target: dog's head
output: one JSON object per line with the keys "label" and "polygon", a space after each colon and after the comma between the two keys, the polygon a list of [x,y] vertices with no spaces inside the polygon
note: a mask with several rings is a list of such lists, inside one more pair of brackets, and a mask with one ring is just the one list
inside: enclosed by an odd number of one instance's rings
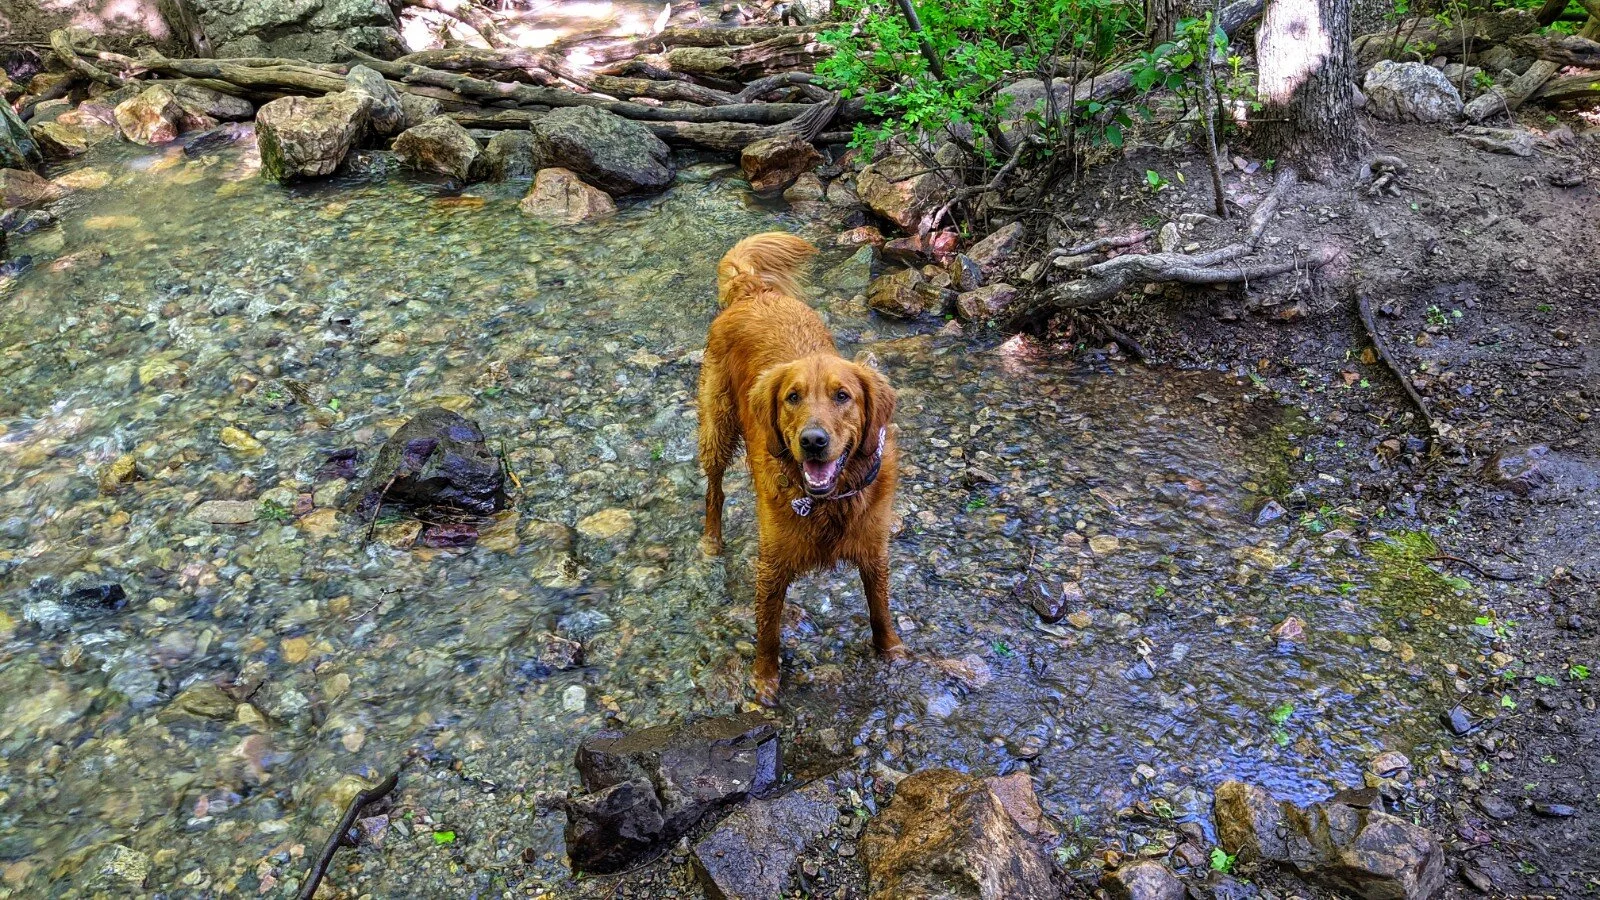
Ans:
{"label": "dog's head", "polygon": [[791,459],[799,470],[802,486],[812,496],[825,496],[833,492],[848,469],[867,470],[878,452],[880,436],[892,418],[896,394],[884,376],[873,368],[828,354],[816,354],[765,370],[751,388],[750,405],[758,426],[767,431],[768,451],[774,457]]}

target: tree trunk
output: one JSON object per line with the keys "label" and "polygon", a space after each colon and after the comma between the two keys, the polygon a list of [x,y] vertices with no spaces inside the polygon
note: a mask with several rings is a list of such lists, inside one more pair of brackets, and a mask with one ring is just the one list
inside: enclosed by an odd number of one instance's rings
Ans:
{"label": "tree trunk", "polygon": [[1151,47],[1173,40],[1177,24],[1182,14],[1179,0],[1145,0],[1146,36]]}
{"label": "tree trunk", "polygon": [[1258,153],[1297,165],[1321,179],[1356,159],[1364,148],[1364,137],[1354,110],[1355,71],[1351,49],[1351,0],[1268,0],[1256,37],[1261,111],[1254,129]]}

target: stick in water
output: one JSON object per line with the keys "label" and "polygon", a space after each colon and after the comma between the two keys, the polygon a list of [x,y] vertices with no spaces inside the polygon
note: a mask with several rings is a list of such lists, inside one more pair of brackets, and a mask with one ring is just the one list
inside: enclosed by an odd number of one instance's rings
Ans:
{"label": "stick in water", "polygon": [[341,846],[353,846],[354,842],[348,839],[347,834],[365,807],[382,798],[394,790],[398,782],[399,772],[395,771],[374,787],[360,792],[354,797],[337,826],[324,845],[308,876],[308,880],[298,895],[298,900],[312,900],[325,875],[332,858]]}

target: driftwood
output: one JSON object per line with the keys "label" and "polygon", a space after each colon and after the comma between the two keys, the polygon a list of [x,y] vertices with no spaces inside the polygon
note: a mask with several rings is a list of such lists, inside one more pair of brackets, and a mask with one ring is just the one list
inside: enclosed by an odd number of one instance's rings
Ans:
{"label": "driftwood", "polygon": [[779,72],[810,69],[830,51],[827,47],[800,35],[778,37],[748,46],[717,48],[695,47],[678,47],[668,50],[663,57],[670,70],[697,75],[706,75],[743,80]]}
{"label": "driftwood", "polygon": [[1566,76],[1553,78],[1546,82],[1529,99],[1545,104],[1558,105],[1600,101],[1600,74]]}
{"label": "driftwood", "polygon": [[494,82],[410,64],[381,60],[366,54],[351,50],[352,57],[376,70],[389,79],[405,84],[425,84],[449,90],[463,98],[483,103],[510,102],[517,105],[536,105],[552,107],[594,106],[636,121],[712,123],[725,122],[765,125],[781,124],[813,108],[814,104],[732,104],[709,108],[671,109],[609,99],[595,95],[520,83]]}
{"label": "driftwood", "polygon": [[705,106],[725,106],[740,102],[734,95],[687,81],[670,80],[662,81],[640,78],[628,78],[605,75],[596,75],[588,79],[587,86],[595,91],[621,99],[646,98],[661,101],[683,101]]}
{"label": "driftwood", "polygon": [[664,46],[727,47],[754,44],[779,38],[814,38],[819,29],[809,26],[754,26],[737,28],[668,27],[652,39]]}
{"label": "driftwood", "polygon": [[1020,308],[1016,324],[1054,310],[1082,308],[1110,300],[1127,288],[1139,284],[1160,283],[1215,284],[1246,282],[1289,272],[1319,268],[1337,259],[1337,252],[1329,248],[1319,248],[1302,258],[1250,265],[1238,263],[1240,259],[1255,252],[1259,246],[1267,226],[1285,194],[1297,182],[1293,171],[1286,166],[1278,175],[1273,188],[1251,214],[1247,234],[1243,240],[1209,252],[1194,254],[1171,253],[1127,254],[1098,263],[1083,270],[1083,277],[1062,283]]}
{"label": "driftwood", "polygon": [[1555,35],[1545,36],[1529,34],[1516,36],[1507,42],[1511,48],[1521,53],[1564,66],[1573,66],[1587,68],[1600,68],[1600,42],[1576,35]]}
{"label": "driftwood", "polygon": [[[779,125],[767,126],[733,122],[648,121],[640,123],[670,146],[724,152],[737,152],[755,141],[795,133],[808,140],[828,139],[825,128],[837,118],[846,115],[848,106],[835,95],[827,102],[810,105],[805,113]],[[448,113],[449,117],[465,127],[481,129],[518,130],[526,129],[541,117],[542,113],[524,109],[479,109]]]}

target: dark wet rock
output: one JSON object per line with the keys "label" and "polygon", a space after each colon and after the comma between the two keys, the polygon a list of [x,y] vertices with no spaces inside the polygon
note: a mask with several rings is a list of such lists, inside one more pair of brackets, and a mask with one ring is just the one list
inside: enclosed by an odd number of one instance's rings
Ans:
{"label": "dark wet rock", "polygon": [[813,172],[804,172],[791,185],[782,192],[783,198],[791,203],[820,201],[825,199],[827,188],[823,181]]}
{"label": "dark wet rock", "polygon": [[542,165],[568,168],[585,181],[614,196],[660,192],[672,183],[673,175],[669,147],[641,124],[593,107],[556,108],[532,124],[535,150]]}
{"label": "dark wet rock", "polygon": [[1058,621],[1074,608],[1075,604],[1067,596],[1066,586],[1059,580],[1042,576],[1029,575],[1014,587],[1014,592],[1019,599],[1031,607],[1045,623],[1052,624]]}
{"label": "dark wet rock", "polygon": [[86,153],[90,144],[89,134],[80,127],[56,121],[42,122],[29,122],[29,132],[40,150],[47,159],[58,160],[70,159]]}
{"label": "dark wet rock", "polygon": [[1568,497],[1578,494],[1600,494],[1600,466],[1553,451],[1545,444],[1503,449],[1495,454],[1483,468],[1483,477],[1489,484],[1506,489],[1521,497]]}
{"label": "dark wet rock", "polygon": [[423,546],[437,549],[466,547],[476,543],[479,537],[479,530],[476,525],[469,523],[441,523],[427,526],[422,534],[421,541]]}
{"label": "dark wet rock", "polygon": [[969,249],[966,254],[986,272],[992,272],[1012,255],[1020,245],[1025,229],[1021,222],[1013,222],[992,233]]}
{"label": "dark wet rock", "polygon": [[313,478],[319,482],[340,479],[351,481],[357,477],[359,469],[360,453],[357,448],[342,448],[330,454],[316,472]]}
{"label": "dark wet rock", "polygon": [[824,286],[835,289],[851,296],[864,293],[871,282],[873,270],[876,264],[876,250],[872,245],[862,245],[845,261],[825,274],[822,280]]}
{"label": "dark wet rock", "polygon": [[170,89],[178,104],[189,117],[214,119],[219,122],[247,122],[255,117],[255,106],[248,100],[222,93],[189,81],[179,81],[171,84]]}
{"label": "dark wet rock", "polygon": [[128,598],[123,587],[116,583],[104,583],[75,588],[62,596],[62,604],[79,615],[92,615],[120,610],[126,606]]}
{"label": "dark wet rock", "polygon": [[1188,892],[1184,884],[1161,863],[1154,860],[1144,860],[1121,866],[1103,875],[1100,880],[1100,885],[1112,900],[1186,900]]}
{"label": "dark wet rock", "polygon": [[952,257],[959,240],[956,232],[948,231],[912,235],[887,241],[880,250],[884,257],[908,266],[919,266],[931,262],[945,266]]}
{"label": "dark wet rock", "polygon": [[532,179],[540,168],[534,154],[534,139],[531,131],[501,131],[491,137],[478,158],[475,177],[492,181]]}
{"label": "dark wet rock", "polygon": [[772,196],[780,193],[795,183],[802,174],[811,171],[823,162],[822,156],[809,141],[796,134],[786,134],[753,142],[742,149],[740,156],[741,171],[756,193],[763,196]]}
{"label": "dark wet rock", "polygon": [[648,778],[640,777],[623,781],[586,795],[568,799],[565,804],[567,819],[565,842],[570,863],[575,871],[604,874],[623,870],[655,852],[658,844],[665,842],[663,810],[655,789]]}
{"label": "dark wet rock", "polygon": [[184,111],[173,93],[163,85],[155,85],[115,106],[115,119],[125,138],[134,143],[145,145],[165,144],[174,140],[181,134]]}
{"label": "dark wet rock", "polygon": [[1492,894],[1495,890],[1495,883],[1486,873],[1467,864],[1462,864],[1460,871],[1461,878],[1474,889],[1485,894]]}
{"label": "dark wet rock", "polygon": [[838,816],[839,806],[830,780],[817,781],[775,799],[751,801],[731,814],[694,846],[695,868],[709,896],[717,900],[765,900],[779,896],[799,855],[825,834]]}
{"label": "dark wet rock", "polygon": [[1262,526],[1281,519],[1287,514],[1287,510],[1275,499],[1269,499],[1264,502],[1255,515],[1254,524],[1258,526]]}
{"label": "dark wet rock", "polygon": [[1358,808],[1381,808],[1381,795],[1379,790],[1375,788],[1346,788],[1335,793],[1327,802],[1341,804]]}
{"label": "dark wet rock", "polygon": [[1211,900],[1255,900],[1261,896],[1260,891],[1252,884],[1244,882],[1219,872],[1212,872],[1207,881],[1207,885],[1211,892]]}
{"label": "dark wet rock", "polygon": [[0,232],[16,235],[27,235],[57,224],[57,217],[48,210],[6,209],[0,213]]}
{"label": "dark wet rock", "polygon": [[1576,808],[1570,805],[1545,801],[1539,801],[1532,804],[1533,811],[1538,815],[1551,818],[1568,818],[1576,815]]}
{"label": "dark wet rock", "polygon": [[1378,810],[1331,802],[1315,803],[1303,809],[1285,801],[1278,801],[1262,789],[1238,782],[1226,782],[1216,790],[1215,813],[1219,842],[1225,851],[1237,854],[1241,862],[1274,862],[1288,867],[1305,880],[1366,900],[1425,900],[1436,895],[1444,883],[1444,855],[1441,843],[1427,830]]}
{"label": "dark wet rock", "polygon": [[1480,811],[1492,819],[1502,821],[1514,818],[1518,812],[1517,806],[1511,802],[1492,794],[1481,794],[1476,799],[1476,804]]}
{"label": "dark wet rock", "polygon": [[1469,734],[1481,724],[1481,720],[1474,716],[1462,706],[1458,704],[1441,715],[1441,721],[1454,735],[1461,736]]}
{"label": "dark wet rock", "polygon": [[1040,850],[1019,827],[984,780],[947,769],[932,769],[913,774],[899,782],[893,801],[869,823],[860,845],[869,878],[869,895],[872,900],[913,897],[931,900],[1043,900],[1060,896],[1051,878],[1051,868]]}
{"label": "dark wet rock", "polygon": [[448,117],[441,115],[405,130],[394,141],[393,150],[402,163],[414,169],[445,175],[463,181],[469,178],[479,153],[479,146],[466,129]]}
{"label": "dark wet rock", "polygon": [[437,407],[423,410],[400,427],[381,449],[372,470],[357,492],[356,512],[364,521],[372,516],[380,504],[396,503],[416,508],[447,507],[487,516],[505,507],[505,475],[499,458],[489,450],[479,426],[449,410]]}
{"label": "dark wet rock", "polygon": [[364,65],[356,65],[351,67],[346,76],[347,91],[368,98],[371,102],[369,115],[372,129],[376,134],[384,136],[397,134],[407,128],[406,115],[399,93],[380,73]]}
{"label": "dark wet rock", "polygon": [[1457,121],[1463,116],[1463,102],[1457,89],[1442,72],[1424,63],[1381,60],[1367,73],[1363,86],[1368,102],[1367,108],[1372,115],[1389,121],[1431,123]]}
{"label": "dark wet rock", "polygon": [[326,176],[336,171],[346,158],[367,124],[371,100],[347,91],[328,93],[320,98],[286,97],[264,104],[258,112],[256,130],[264,174],[280,182]]}
{"label": "dark wet rock", "polygon": [[184,689],[173,701],[173,705],[179,710],[198,717],[219,720],[228,720],[233,718],[238,704],[216,684],[209,682],[203,682]]}
{"label": "dark wet rock", "polygon": [[250,126],[236,123],[229,123],[184,137],[182,145],[185,156],[198,157],[223,149],[251,136],[254,132]]}
{"label": "dark wet rock", "polygon": [[538,663],[552,670],[561,671],[576,668],[583,664],[584,656],[583,645],[578,641],[569,639],[550,632],[541,632],[532,639],[534,646],[534,655]]}
{"label": "dark wet rock", "polygon": [[1004,319],[1009,316],[1019,296],[1017,289],[1008,283],[998,283],[960,294],[955,302],[958,318],[968,322],[981,322]]}
{"label": "dark wet rock", "polygon": [[32,169],[42,164],[42,154],[27,127],[12,109],[9,103],[0,102],[0,169]]}
{"label": "dark wet rock", "polygon": [[423,123],[442,114],[442,104],[436,99],[408,92],[399,94],[404,118],[404,127],[409,128]]}
{"label": "dark wet rock", "polygon": [[585,871],[615,871],[631,864],[654,847],[677,839],[709,814],[748,797],[763,797],[778,787],[783,769],[777,729],[759,713],[709,718],[682,725],[659,726],[628,734],[612,731],[598,733],[581,742],[575,761],[586,795],[568,802],[567,846],[575,868]]}

